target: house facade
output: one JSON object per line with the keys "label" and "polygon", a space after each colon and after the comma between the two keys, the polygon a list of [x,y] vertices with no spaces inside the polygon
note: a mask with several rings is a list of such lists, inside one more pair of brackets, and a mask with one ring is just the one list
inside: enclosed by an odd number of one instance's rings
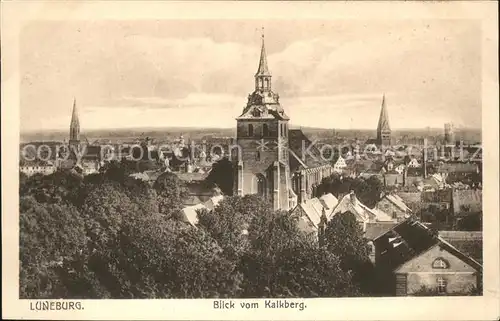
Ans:
{"label": "house facade", "polygon": [[375,251],[375,264],[381,289],[384,295],[406,296],[411,295],[466,295],[477,289],[481,289],[482,271],[481,264],[457,248],[419,221],[408,219],[373,240]]}
{"label": "house facade", "polygon": [[396,295],[400,296],[416,294],[424,287],[427,289],[433,290],[438,294],[466,294],[477,287],[480,282],[480,274],[476,266],[472,265],[459,256],[450,252],[446,246],[437,244],[418,256],[410,260],[402,265],[394,271],[396,282]]}
{"label": "house facade", "polygon": [[395,194],[385,194],[379,201],[376,205],[376,208],[386,213],[390,216],[396,221],[402,221],[406,219],[412,213],[411,209],[407,206],[401,198]]}

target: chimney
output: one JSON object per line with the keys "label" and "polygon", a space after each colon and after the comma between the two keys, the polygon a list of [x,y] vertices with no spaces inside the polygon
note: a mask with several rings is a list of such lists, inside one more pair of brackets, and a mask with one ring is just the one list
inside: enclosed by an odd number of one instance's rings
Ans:
{"label": "chimney", "polygon": [[352,204],[355,205],[357,205],[357,198],[354,191],[352,190],[351,189],[349,196],[350,194],[350,199]]}
{"label": "chimney", "polygon": [[423,178],[427,178],[427,150],[425,147],[423,150],[423,159],[422,163],[423,171]]}

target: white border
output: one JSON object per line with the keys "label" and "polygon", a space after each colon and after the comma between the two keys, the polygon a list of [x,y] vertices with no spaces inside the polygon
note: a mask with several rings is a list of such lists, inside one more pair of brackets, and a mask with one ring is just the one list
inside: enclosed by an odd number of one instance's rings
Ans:
{"label": "white border", "polygon": [[[241,319],[256,319],[379,320],[425,320],[429,319],[448,320],[491,320],[499,318],[499,263],[498,142],[498,2],[469,2],[312,2],[152,2],[112,1],[92,2],[27,2],[2,2],[2,132],[2,268],[2,314],[3,318],[58,319],[107,319],[111,320],[130,319],[216,319],[220,320]],[[18,299],[18,175],[19,103],[18,34],[21,27],[30,20],[108,19],[295,19],[426,19],[478,19],[482,21],[483,99],[484,199],[484,297],[391,298],[306,299],[307,308],[303,311],[282,309],[234,310],[213,310],[211,300],[86,300],[82,311],[29,311],[30,301]]]}

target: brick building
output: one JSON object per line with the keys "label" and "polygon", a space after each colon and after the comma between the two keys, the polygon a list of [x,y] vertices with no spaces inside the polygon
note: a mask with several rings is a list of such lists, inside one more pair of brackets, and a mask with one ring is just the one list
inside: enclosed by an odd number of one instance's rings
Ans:
{"label": "brick building", "polygon": [[[289,119],[279,101],[279,95],[272,90],[272,77],[268,67],[264,39],[262,35],[262,44],[259,65],[255,76],[255,89],[248,97],[247,104],[241,115],[237,118],[237,131],[236,136],[237,150],[232,148],[230,152],[232,161],[235,165],[233,195],[257,194],[271,202],[274,209],[288,210],[294,208],[298,202],[302,202],[314,196],[314,186],[318,186],[323,177],[330,175],[333,170],[330,164],[323,162],[315,157],[303,157],[302,150],[303,142],[307,144],[308,140],[301,131],[289,131]],[[314,147],[312,153],[318,153]]]}

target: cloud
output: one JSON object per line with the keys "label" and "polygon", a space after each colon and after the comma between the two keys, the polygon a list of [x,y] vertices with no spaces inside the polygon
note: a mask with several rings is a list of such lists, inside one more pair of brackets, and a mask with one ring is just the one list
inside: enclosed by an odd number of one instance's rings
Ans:
{"label": "cloud", "polygon": [[[105,122],[127,125],[149,121],[156,124],[162,117],[166,125],[176,124],[173,115],[180,117],[178,121],[195,126],[212,126],[219,119],[221,126],[232,126],[254,85],[253,76],[257,68],[260,49],[250,22],[238,32],[228,32],[224,21],[207,27],[183,22],[176,29],[172,22],[128,22],[59,22],[36,24],[24,31],[21,41],[21,125],[27,128],[68,126],[65,119],[70,116],[72,100],[76,97],[82,114],[94,115],[89,120],[94,127],[101,123],[97,118],[109,117],[118,119]],[[271,29],[276,35],[266,39],[269,67],[273,75],[273,87],[279,94],[294,123],[315,126],[374,128],[383,92],[387,93],[392,126],[398,127],[425,126],[430,122],[451,121],[479,126],[481,117],[481,65],[480,26],[470,22],[415,21],[391,22],[336,22],[315,28],[290,22],[277,22]]]}

